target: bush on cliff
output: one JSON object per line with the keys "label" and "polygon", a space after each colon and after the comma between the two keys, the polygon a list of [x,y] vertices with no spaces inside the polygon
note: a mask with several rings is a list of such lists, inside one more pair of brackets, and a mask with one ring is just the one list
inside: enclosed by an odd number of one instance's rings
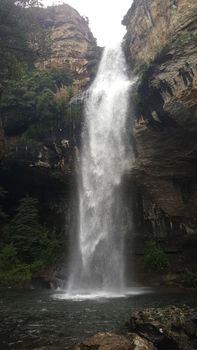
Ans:
{"label": "bush on cliff", "polygon": [[183,285],[187,286],[185,287],[197,288],[197,271],[195,270],[196,271],[191,271],[187,269],[186,269],[184,273],[183,273],[181,277]]}
{"label": "bush on cliff", "polygon": [[47,118],[52,115],[56,112],[55,95],[56,91],[62,86],[67,85],[69,86],[72,82],[71,78],[62,70],[58,69],[52,69],[43,72],[39,72],[33,71],[24,73],[22,77],[18,80],[10,80],[5,91],[2,94],[0,102],[0,109],[3,114],[13,111],[15,115],[15,119],[20,118],[27,119],[35,122],[41,119]]}
{"label": "bush on cliff", "polygon": [[2,116],[5,121],[4,125],[6,133],[15,135],[22,134],[24,139],[31,139],[42,142],[44,138],[53,138],[75,122],[75,124],[79,122],[79,112],[76,119],[76,111],[66,109],[66,104],[71,97],[73,88],[72,84],[72,80],[68,74],[63,69],[52,69],[41,72],[34,71],[24,74],[20,80],[10,81],[8,87],[1,96],[0,101],[0,111]]}
{"label": "bush on cliff", "polygon": [[159,245],[158,243],[153,240],[146,242],[146,244],[144,254],[144,264],[146,269],[153,272],[160,272],[164,270],[168,267],[168,261],[167,257],[165,253]]}

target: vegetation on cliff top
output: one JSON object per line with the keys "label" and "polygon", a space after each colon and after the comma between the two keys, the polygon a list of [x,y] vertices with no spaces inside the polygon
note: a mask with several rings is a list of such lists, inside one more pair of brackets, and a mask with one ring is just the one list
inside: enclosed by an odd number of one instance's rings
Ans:
{"label": "vegetation on cliff top", "polygon": [[35,7],[38,7],[39,3],[37,0],[21,0],[16,3],[14,0],[2,0],[0,7],[0,58],[1,62],[0,73],[0,111],[6,135],[18,135],[25,132],[25,138],[32,138],[39,141],[44,138],[54,137],[56,131],[63,128],[70,121],[66,110],[66,103],[72,96],[75,90],[70,73],[62,69],[50,69],[43,71],[37,71],[34,66],[35,62],[47,55],[50,51],[50,38],[49,31],[44,30],[36,15]]}
{"label": "vegetation on cliff top", "polygon": [[[57,69],[54,69],[41,72],[34,71],[25,73],[20,80],[11,80],[8,85],[6,90],[2,94],[0,100],[0,110],[3,118],[7,118],[7,124],[5,123],[5,131],[9,134],[20,134],[25,132],[25,137],[40,140],[55,133],[56,130],[63,127],[66,120],[65,106],[72,93],[72,89],[71,85],[72,81],[68,74],[61,70]],[[10,126],[8,122],[8,115],[15,115],[11,119]]]}
{"label": "vegetation on cliff top", "polygon": [[39,24],[34,13],[33,8],[38,6],[39,4],[38,0],[18,0],[17,2],[14,0],[1,0],[0,5],[0,59],[1,63],[0,70],[0,88],[2,89],[10,79],[16,79],[20,77],[20,75],[24,68],[30,68],[33,66],[33,62],[39,57],[45,56],[50,51],[49,39],[46,33],[43,33],[43,29]]}

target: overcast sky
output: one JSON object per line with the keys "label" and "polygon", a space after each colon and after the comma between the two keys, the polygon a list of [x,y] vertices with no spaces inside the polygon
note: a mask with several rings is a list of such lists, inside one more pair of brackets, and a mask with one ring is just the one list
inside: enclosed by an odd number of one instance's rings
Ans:
{"label": "overcast sky", "polygon": [[90,27],[94,35],[97,39],[98,45],[103,46],[109,45],[112,41],[116,41],[121,39],[125,32],[124,26],[121,25],[121,21],[123,17],[131,6],[132,0],[69,0],[58,1],[54,0],[42,0],[43,4],[47,6],[54,4],[65,2],[75,8],[80,14],[88,17],[89,19]]}

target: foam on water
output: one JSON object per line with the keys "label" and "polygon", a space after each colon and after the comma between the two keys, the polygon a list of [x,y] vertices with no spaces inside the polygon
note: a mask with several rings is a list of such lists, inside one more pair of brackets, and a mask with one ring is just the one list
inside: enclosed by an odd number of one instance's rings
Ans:
{"label": "foam on water", "polygon": [[84,291],[84,293],[65,293],[65,291],[61,290],[57,293],[52,296],[55,299],[67,300],[78,301],[90,300],[109,299],[123,298],[128,297],[145,294],[149,293],[153,293],[151,289],[146,287],[134,287],[130,289],[126,289],[123,291],[116,292],[98,291],[92,291],[88,293]]}

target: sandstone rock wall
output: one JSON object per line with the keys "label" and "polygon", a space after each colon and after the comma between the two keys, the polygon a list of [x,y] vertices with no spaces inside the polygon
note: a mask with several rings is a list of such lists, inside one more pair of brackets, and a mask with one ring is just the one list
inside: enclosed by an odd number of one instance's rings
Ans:
{"label": "sandstone rock wall", "polygon": [[125,38],[127,49],[127,54],[130,60],[134,64],[138,64],[145,63],[151,59],[153,59],[163,46],[169,43],[176,36],[180,34],[182,35],[187,32],[188,28],[194,26],[197,11],[196,6],[196,2],[192,0],[138,0],[134,0],[133,4],[123,19],[123,23],[127,29],[127,34]]}
{"label": "sandstone rock wall", "polygon": [[75,81],[75,85],[79,88],[86,86],[89,83],[91,74],[89,70],[97,61],[97,48],[96,41],[91,32],[88,25],[88,19],[81,16],[77,11],[67,4],[57,6],[53,6],[40,10],[37,16],[40,23],[49,33],[51,44],[51,51],[48,57],[37,62],[36,67],[39,69],[54,68],[62,68],[71,73]]}
{"label": "sandstone rock wall", "polygon": [[191,0],[170,1],[148,0],[135,1],[122,22],[127,26],[127,32],[124,43],[124,47],[128,62],[132,71],[135,67],[139,78],[132,96],[132,103],[135,107],[131,120],[131,124],[136,154],[131,176],[134,180],[141,196],[142,219],[144,223],[142,230],[147,239],[153,237],[160,241],[166,251],[176,252],[176,245],[179,256],[173,255],[174,267],[180,271],[189,266],[195,266],[196,262],[195,253],[197,237],[197,149],[197,71],[196,62],[197,48],[196,44],[197,32],[197,3]]}

